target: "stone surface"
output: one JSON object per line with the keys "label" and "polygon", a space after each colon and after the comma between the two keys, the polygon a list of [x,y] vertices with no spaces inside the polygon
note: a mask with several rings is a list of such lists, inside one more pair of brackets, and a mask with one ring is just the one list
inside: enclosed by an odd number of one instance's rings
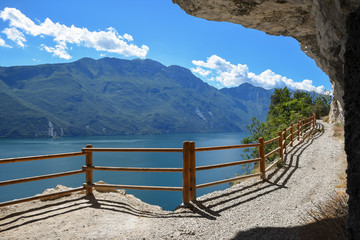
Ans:
{"label": "stone surface", "polygon": [[[348,192],[350,196],[349,200],[348,239],[360,239],[360,153],[359,149],[360,137],[360,47],[360,0],[355,0],[172,0],[190,15],[214,21],[225,21],[240,24],[248,28],[254,28],[273,35],[291,36],[299,41],[301,49],[310,57],[314,59],[317,65],[328,75],[333,86],[335,100],[332,104],[332,110],[331,120],[342,119],[345,114],[345,140],[348,159]],[[342,109],[346,109],[344,115]]]}
{"label": "stone surface", "polygon": [[[113,192],[118,193],[124,195],[126,195],[126,191],[121,189],[121,190],[116,189],[111,187],[105,187],[97,186],[93,188],[98,192],[102,193]],[[107,184],[107,183],[101,180],[95,183],[96,184]]]}
{"label": "stone surface", "polygon": [[347,231],[349,239],[360,239],[360,153],[359,149],[360,137],[360,88],[359,84],[360,76],[360,8],[348,17],[347,26],[348,38],[346,46],[345,61],[344,71],[345,75],[345,93],[344,97],[345,105],[345,149],[348,157],[347,182],[347,191],[349,195],[349,213],[347,225],[348,231]]}
{"label": "stone surface", "polygon": [[339,101],[335,99],[334,98],[330,105],[329,118],[330,123],[341,122],[339,123],[344,123],[344,121],[343,108],[341,106]]}
{"label": "stone surface", "polygon": [[[41,194],[36,195],[36,196],[46,194],[51,194],[61,192],[63,191],[72,190],[72,188],[67,187],[59,184],[59,185],[56,186],[56,188],[53,188],[47,189]],[[69,196],[73,193],[65,193],[63,194],[54,196],[50,196],[45,198],[42,198],[41,201],[45,201],[57,199],[67,196]]]}

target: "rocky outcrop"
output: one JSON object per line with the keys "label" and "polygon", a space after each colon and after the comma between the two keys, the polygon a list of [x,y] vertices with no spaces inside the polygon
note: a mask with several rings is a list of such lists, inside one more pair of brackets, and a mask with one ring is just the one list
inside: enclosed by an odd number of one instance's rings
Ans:
{"label": "rocky outcrop", "polygon": [[335,123],[339,122],[343,124],[344,123],[344,119],[343,110],[341,106],[339,101],[337,99],[333,99],[333,100],[330,105],[329,118],[329,122],[331,123]]}
{"label": "rocky outcrop", "polygon": [[342,1],[330,0],[225,0],[172,0],[188,13],[194,16],[215,21],[225,21],[240,24],[246,27],[260,30],[272,35],[291,36],[299,41],[301,49],[310,57],[314,59],[316,63],[329,77],[334,86],[334,96],[339,101],[341,108],[339,109],[341,114],[344,104],[342,99],[344,86],[343,75],[343,70],[346,35],[345,26],[346,17],[350,12],[354,11],[359,4],[359,1],[354,1],[344,0]]}
{"label": "rocky outcrop", "polygon": [[359,85],[360,79],[360,7],[357,11],[349,15],[347,22],[347,29],[348,37],[346,47],[344,71],[345,92],[344,96],[345,106],[345,148],[347,155],[348,164],[347,175],[347,191],[349,195],[349,213],[347,225],[348,231],[347,231],[349,239],[360,239],[360,153],[359,149],[360,129],[360,89]]}
{"label": "rocky outcrop", "polygon": [[[225,21],[240,24],[246,27],[260,30],[272,35],[290,36],[298,40],[301,48],[309,57],[313,58],[318,66],[328,75],[333,86],[335,100],[332,104],[332,120],[337,119],[341,120],[345,114],[345,139],[348,164],[347,177],[349,198],[348,239],[360,239],[360,153],[359,149],[360,129],[360,90],[359,86],[360,76],[360,15],[360,0],[172,0],[188,13],[194,16],[215,21]],[[342,109],[346,109],[344,115]]]}

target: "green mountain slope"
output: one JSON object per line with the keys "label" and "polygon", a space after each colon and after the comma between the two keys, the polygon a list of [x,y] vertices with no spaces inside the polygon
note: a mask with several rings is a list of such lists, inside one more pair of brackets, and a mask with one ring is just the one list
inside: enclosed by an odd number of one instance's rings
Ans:
{"label": "green mountain slope", "polygon": [[244,106],[243,110],[247,112],[248,115],[253,116],[258,116],[259,119],[264,120],[266,117],[269,108],[271,96],[274,90],[273,89],[269,90],[264,89],[260,87],[256,87],[248,83],[244,83],[239,86],[231,88],[224,88],[220,90],[220,92],[233,98],[240,105]]}
{"label": "green mountain slope", "polygon": [[217,90],[196,77],[187,69],[177,66],[171,66],[167,67],[155,61],[148,59],[124,60],[113,58],[105,58],[98,60],[84,58],[72,63],[14,67],[0,67],[0,137],[25,137],[70,136],[137,134],[183,133],[194,132],[229,131],[242,131],[253,116],[264,120],[271,94],[265,95],[258,88],[257,99],[246,97],[239,89],[249,89],[254,86],[246,86],[225,90]]}

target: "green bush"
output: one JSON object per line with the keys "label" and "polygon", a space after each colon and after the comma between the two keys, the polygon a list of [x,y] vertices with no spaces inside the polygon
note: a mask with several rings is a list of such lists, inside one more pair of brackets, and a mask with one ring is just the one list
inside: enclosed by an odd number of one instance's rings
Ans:
{"label": "green bush", "polygon": [[[273,95],[271,96],[271,100],[267,117],[265,122],[261,121],[256,118],[253,118],[251,124],[246,126],[250,132],[250,136],[242,140],[243,144],[258,142],[259,137],[263,137],[265,141],[277,137],[279,132],[293,124],[297,123],[301,119],[307,118],[314,113],[319,117],[326,115],[328,115],[330,108],[330,103],[331,97],[324,94],[323,95],[301,91],[292,92],[286,87],[279,89],[275,89]],[[258,148],[244,149],[244,157],[249,158],[258,158]],[[270,152],[278,146],[277,140],[275,143],[265,145],[265,153]],[[279,154],[275,154],[266,160],[267,163],[272,162]]]}

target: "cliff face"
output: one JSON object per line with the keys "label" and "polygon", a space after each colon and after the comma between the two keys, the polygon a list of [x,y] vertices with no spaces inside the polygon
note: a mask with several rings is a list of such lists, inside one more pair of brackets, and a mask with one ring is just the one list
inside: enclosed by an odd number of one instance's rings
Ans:
{"label": "cliff face", "polygon": [[360,152],[357,150],[360,136],[360,119],[359,115],[360,104],[359,100],[360,96],[359,86],[360,70],[360,34],[360,10],[356,10],[360,4],[360,0],[172,0],[190,15],[214,21],[225,21],[240,24],[246,27],[260,30],[272,35],[290,36],[298,40],[302,49],[309,57],[313,58],[318,66],[328,75],[333,85],[335,102],[332,104],[333,120],[337,119],[343,121],[343,108],[345,108],[346,151],[348,155],[348,191],[350,195],[349,206],[348,237],[352,239],[360,239]]}
{"label": "cliff face", "polygon": [[350,197],[349,198],[348,233],[348,239],[360,239],[360,153],[359,149],[360,129],[360,89],[359,85],[360,77],[360,8],[355,12],[350,14],[347,20],[347,29],[348,37],[346,45],[344,72],[345,90],[344,88],[345,114],[345,148],[347,155],[348,162],[347,177],[347,191]]}

